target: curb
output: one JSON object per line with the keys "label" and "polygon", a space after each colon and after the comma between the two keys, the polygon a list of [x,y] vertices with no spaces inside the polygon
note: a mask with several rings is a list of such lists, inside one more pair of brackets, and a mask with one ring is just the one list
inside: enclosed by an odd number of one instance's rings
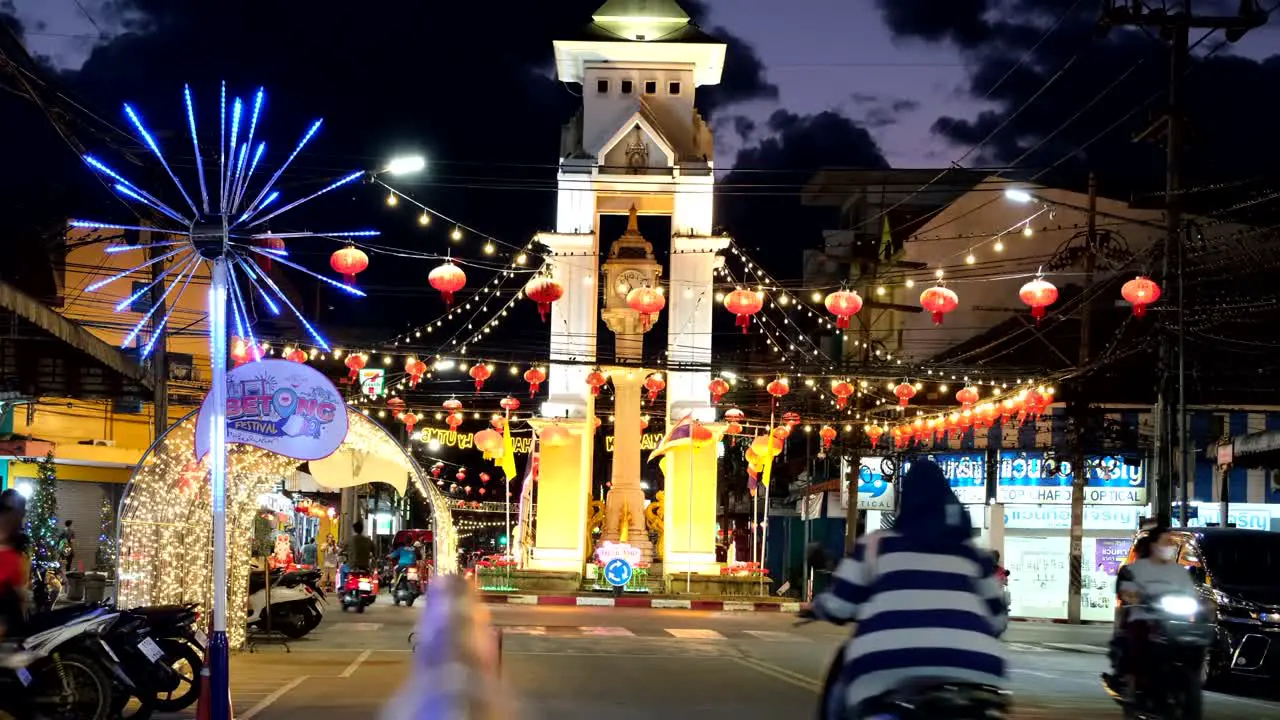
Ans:
{"label": "curb", "polygon": [[594,607],[645,609],[687,610],[738,612],[799,612],[802,606],[800,602],[772,602],[700,600],[668,598],[573,596],[500,594],[483,594],[482,601],[488,604]]}

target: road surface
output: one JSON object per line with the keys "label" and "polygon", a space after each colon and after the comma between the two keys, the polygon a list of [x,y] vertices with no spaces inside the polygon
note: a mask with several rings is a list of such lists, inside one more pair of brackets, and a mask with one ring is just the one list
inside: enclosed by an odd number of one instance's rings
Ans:
{"label": "road surface", "polygon": [[[704,720],[710,717],[744,720],[812,717],[823,673],[846,634],[840,628],[824,625],[795,626],[791,617],[775,613],[725,613],[667,610],[491,605],[493,620],[503,631],[503,676],[522,713],[520,718],[531,720]],[[370,718],[407,679],[411,655],[406,641],[422,608],[391,607],[384,596],[363,615],[332,612],[312,636],[290,644],[289,654],[277,643],[263,643],[256,651],[233,658],[233,699],[238,720]],[[1121,718],[1118,709],[1103,693],[1096,678],[1106,665],[1105,645],[1109,628],[1016,623],[1006,636],[1010,650],[1016,720],[1078,720],[1082,718]],[[1280,717],[1280,703],[1253,695],[1207,695],[1204,717],[1214,720],[1256,720]]]}

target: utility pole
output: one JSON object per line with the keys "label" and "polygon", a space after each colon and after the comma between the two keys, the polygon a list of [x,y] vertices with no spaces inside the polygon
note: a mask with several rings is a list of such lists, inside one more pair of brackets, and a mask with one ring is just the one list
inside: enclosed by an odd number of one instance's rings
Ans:
{"label": "utility pole", "polygon": [[[166,432],[169,426],[168,409],[168,380],[167,339],[161,338],[155,342],[152,357],[153,402],[153,440],[158,439]],[[155,284],[150,291],[150,300],[152,305],[157,307],[150,322],[152,334],[163,333],[160,320],[167,316],[161,278],[166,263],[158,262],[151,266],[152,279]],[[141,231],[139,244],[144,245],[152,244],[151,231]],[[150,259],[160,258],[167,248],[153,247],[149,251]]]}
{"label": "utility pole", "polygon": [[[1074,625],[1081,622],[1083,543],[1083,514],[1088,475],[1086,451],[1086,428],[1089,412],[1088,373],[1083,371],[1072,402],[1072,410],[1074,454],[1071,461],[1072,476],[1071,521],[1069,548],[1069,582],[1068,621]],[[1083,292],[1087,293],[1092,285],[1098,251],[1097,224],[1097,178],[1091,171],[1088,183],[1088,205]],[[1078,367],[1085,369],[1090,361],[1091,303],[1087,301],[1081,305]]]}
{"label": "utility pole", "polygon": [[[1152,138],[1163,128],[1166,147],[1166,230],[1161,257],[1161,286],[1167,289],[1172,286],[1170,260],[1182,242],[1182,212],[1181,203],[1184,138],[1185,80],[1189,59],[1189,36],[1192,29],[1210,31],[1223,30],[1227,41],[1236,42],[1249,31],[1265,24],[1268,14],[1259,7],[1258,0],[1240,0],[1238,15],[1232,16],[1199,16],[1192,13],[1190,0],[1184,0],[1179,10],[1151,6],[1144,0],[1105,0],[1103,13],[1099,26],[1104,31],[1112,27],[1138,27],[1157,30],[1161,38],[1170,42],[1169,106],[1165,116],[1134,139],[1140,141]],[[1156,518],[1169,518],[1173,491],[1172,472],[1174,459],[1172,450],[1173,414],[1170,402],[1173,346],[1167,328],[1162,334],[1159,357],[1153,462],[1150,489],[1154,494],[1152,505]]]}

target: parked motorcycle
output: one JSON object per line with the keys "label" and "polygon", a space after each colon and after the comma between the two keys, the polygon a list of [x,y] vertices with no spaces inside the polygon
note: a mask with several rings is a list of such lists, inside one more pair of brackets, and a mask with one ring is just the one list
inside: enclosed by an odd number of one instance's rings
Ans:
{"label": "parked motorcycle", "polygon": [[253,627],[278,631],[291,639],[298,639],[310,633],[323,620],[324,604],[323,595],[312,589],[309,585],[301,583],[292,586],[274,585],[274,577],[269,590],[270,609],[268,614],[267,606],[268,596],[267,577],[258,572],[252,572],[249,578],[249,604],[248,624]]}
{"label": "parked motorcycle", "polygon": [[344,612],[350,608],[355,608],[356,612],[363,613],[366,607],[372,604],[376,600],[377,586],[374,574],[370,571],[358,570],[351,570],[347,574],[341,597],[342,608]]}
{"label": "parked motorcycle", "polygon": [[1137,677],[1137,691],[1131,700],[1103,676],[1103,687],[1123,710],[1127,720],[1201,720],[1203,695],[1202,678],[1205,656],[1216,635],[1216,627],[1196,597],[1188,595],[1164,595],[1143,605],[1151,619],[1149,640],[1153,645],[1150,660]]}
{"label": "parked motorcycle", "polygon": [[33,617],[29,623],[29,635],[20,643],[20,649],[37,658],[24,668],[31,679],[26,685],[26,703],[30,712],[41,718],[73,720],[105,720],[116,717],[116,686],[132,688],[132,680],[121,670],[118,659],[103,638],[120,615],[100,607],[80,606],[52,611]]}
{"label": "parked motorcycle", "polygon": [[423,591],[417,566],[408,566],[401,570],[392,587],[391,593],[394,606],[404,602],[407,607],[411,607],[416,599],[421,596]]}
{"label": "parked motorcycle", "polygon": [[139,608],[129,612],[144,617],[150,629],[150,636],[160,648],[164,656],[164,661],[174,673],[156,689],[153,705],[157,712],[176,712],[192,706],[198,700],[200,691],[199,675],[203,667],[203,655],[208,645],[207,636],[195,626],[199,617],[194,604]]}

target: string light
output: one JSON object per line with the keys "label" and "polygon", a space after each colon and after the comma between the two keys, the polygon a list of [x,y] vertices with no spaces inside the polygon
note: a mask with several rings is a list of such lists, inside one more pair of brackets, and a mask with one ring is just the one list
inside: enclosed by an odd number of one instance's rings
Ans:
{"label": "string light", "polygon": [[450,235],[451,240],[456,242],[461,240],[463,236],[460,227],[456,226],[453,230]]}
{"label": "string light", "polygon": [[386,202],[387,206],[392,207],[397,206],[399,201],[397,196],[393,191],[387,195]]}
{"label": "string light", "polygon": [[430,215],[425,211],[421,213],[418,219],[418,223],[422,226],[426,226],[430,224],[431,220]]}

